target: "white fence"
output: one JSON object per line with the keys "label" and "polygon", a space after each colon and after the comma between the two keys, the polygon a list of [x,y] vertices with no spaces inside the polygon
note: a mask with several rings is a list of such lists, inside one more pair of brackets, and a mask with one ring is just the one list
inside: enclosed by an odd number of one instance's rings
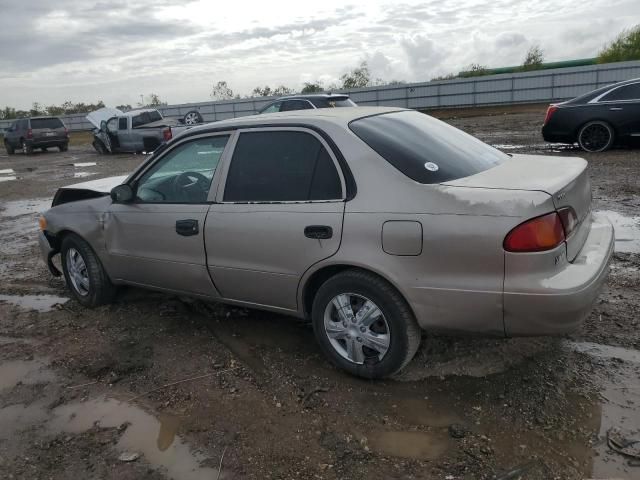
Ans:
{"label": "white fence", "polygon": [[[446,108],[552,102],[571,98],[605,85],[628,79],[640,77],[640,61],[616,63],[483,76],[470,78],[395,85],[388,85],[347,90],[353,100],[361,106],[393,106],[420,109]],[[188,112],[194,110],[199,111],[205,122],[209,122],[253,114],[275,97],[257,97],[224,101],[213,101],[164,106],[159,108],[164,116],[181,118]],[[93,128],[83,114],[61,116],[70,130],[87,130]],[[0,120],[0,130],[10,125],[11,120]]]}

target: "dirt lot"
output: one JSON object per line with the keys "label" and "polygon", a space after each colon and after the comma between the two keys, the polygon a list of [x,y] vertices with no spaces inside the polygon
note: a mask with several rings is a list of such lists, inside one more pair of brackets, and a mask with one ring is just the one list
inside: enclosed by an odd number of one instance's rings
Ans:
{"label": "dirt lot", "polygon": [[357,479],[559,479],[608,478],[640,479],[640,462],[609,450],[605,436],[611,427],[621,428],[626,438],[640,438],[640,150],[621,149],[589,156],[570,148],[544,144],[538,134],[543,111],[531,109],[508,114],[494,111],[475,117],[462,112],[438,112],[449,122],[512,154],[522,152],[587,157],[594,190],[594,209],[607,211],[617,228],[616,253],[608,283],[587,322],[576,333],[565,338],[494,340],[426,336],[419,354],[405,372],[392,380],[366,383],[333,369],[320,354],[309,325],[283,316],[228,307],[133,289],[123,290],[115,304],[89,311],[70,299],[62,280],[51,277],[40,259],[35,238],[37,212],[46,208],[58,186],[130,172],[145,157],[130,155],[98,157],[81,138],[65,153],[51,152],[0,158],[0,479],[214,479],[218,478]]}

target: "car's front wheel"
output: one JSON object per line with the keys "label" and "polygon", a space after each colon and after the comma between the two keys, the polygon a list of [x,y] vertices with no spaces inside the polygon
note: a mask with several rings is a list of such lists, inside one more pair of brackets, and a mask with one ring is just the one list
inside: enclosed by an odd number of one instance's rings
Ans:
{"label": "car's front wheel", "polygon": [[404,367],[414,356],[419,346],[421,338],[421,331],[408,304],[394,287],[384,280],[370,273],[357,270],[348,270],[331,278],[320,287],[314,299],[312,310],[312,319],[315,335],[323,352],[337,366],[355,375],[366,378],[381,378],[394,374]]}
{"label": "car's front wheel", "polygon": [[602,121],[591,121],[582,126],[578,134],[578,141],[579,145],[584,151],[591,152],[602,152],[608,150],[612,146],[614,139],[614,132],[610,125]]}
{"label": "car's front wheel", "polygon": [[116,292],[116,288],[110,281],[99,259],[85,240],[74,234],[68,234],[63,239],[61,249],[63,271],[67,285],[78,302],[87,307],[95,307],[112,301]]}

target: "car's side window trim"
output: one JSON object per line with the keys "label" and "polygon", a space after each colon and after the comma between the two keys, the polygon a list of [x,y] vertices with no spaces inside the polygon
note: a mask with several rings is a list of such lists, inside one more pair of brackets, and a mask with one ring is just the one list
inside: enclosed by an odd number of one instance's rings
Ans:
{"label": "car's side window trim", "polygon": [[640,98],[620,100],[600,100],[604,97],[621,88],[622,88],[634,85],[640,85],[640,82],[633,82],[624,85],[620,85],[605,92],[599,95],[588,102],[588,104],[602,104],[619,103],[636,102],[640,101]]}
{"label": "car's side window trim", "polygon": [[199,139],[223,136],[229,137],[214,173],[209,190],[206,202],[156,202],[136,201],[135,204],[158,204],[171,205],[186,204],[195,205],[210,204],[215,202],[216,194],[219,185],[222,167],[227,163],[226,158],[232,150],[230,148],[231,144],[235,144],[235,139],[237,136],[237,131],[231,130],[225,131],[204,133],[200,135],[189,136],[173,144],[167,149],[162,151],[160,155],[151,162],[142,165],[139,170],[129,177],[125,182],[136,190],[138,181],[150,170],[167,155],[182,145]]}
{"label": "car's side window trim", "polygon": [[[221,169],[221,173],[215,203],[234,204],[298,204],[321,203],[333,203],[346,201],[347,189],[343,170],[333,150],[322,136],[312,129],[303,127],[272,126],[274,127],[246,128],[238,128],[236,137],[227,144],[233,143],[232,148],[229,152],[225,151],[225,161]],[[296,132],[301,132],[312,135],[319,142],[329,155],[340,180],[341,192],[341,198],[326,200],[306,200],[284,201],[224,201],[224,194],[230,166],[238,139],[242,133],[261,132],[275,132],[273,131]]]}

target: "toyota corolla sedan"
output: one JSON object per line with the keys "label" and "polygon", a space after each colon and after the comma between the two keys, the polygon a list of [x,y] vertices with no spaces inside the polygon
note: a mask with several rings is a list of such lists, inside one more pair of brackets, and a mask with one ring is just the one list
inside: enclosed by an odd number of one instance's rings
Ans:
{"label": "toyota corolla sedan", "polygon": [[89,308],[112,301],[118,285],[131,285],[311,319],[319,346],[334,365],[366,379],[388,376],[402,369],[416,353],[423,332],[443,331],[508,336],[561,334],[575,329],[587,315],[606,277],[615,237],[609,221],[591,211],[591,189],[584,159],[505,154],[442,122],[415,111],[394,108],[362,107],[298,111],[233,119],[190,129],[161,147],[131,175],[62,187],[40,220],[40,246],[52,273],[60,275],[51,258],[59,253],[65,280],[76,300]]}

